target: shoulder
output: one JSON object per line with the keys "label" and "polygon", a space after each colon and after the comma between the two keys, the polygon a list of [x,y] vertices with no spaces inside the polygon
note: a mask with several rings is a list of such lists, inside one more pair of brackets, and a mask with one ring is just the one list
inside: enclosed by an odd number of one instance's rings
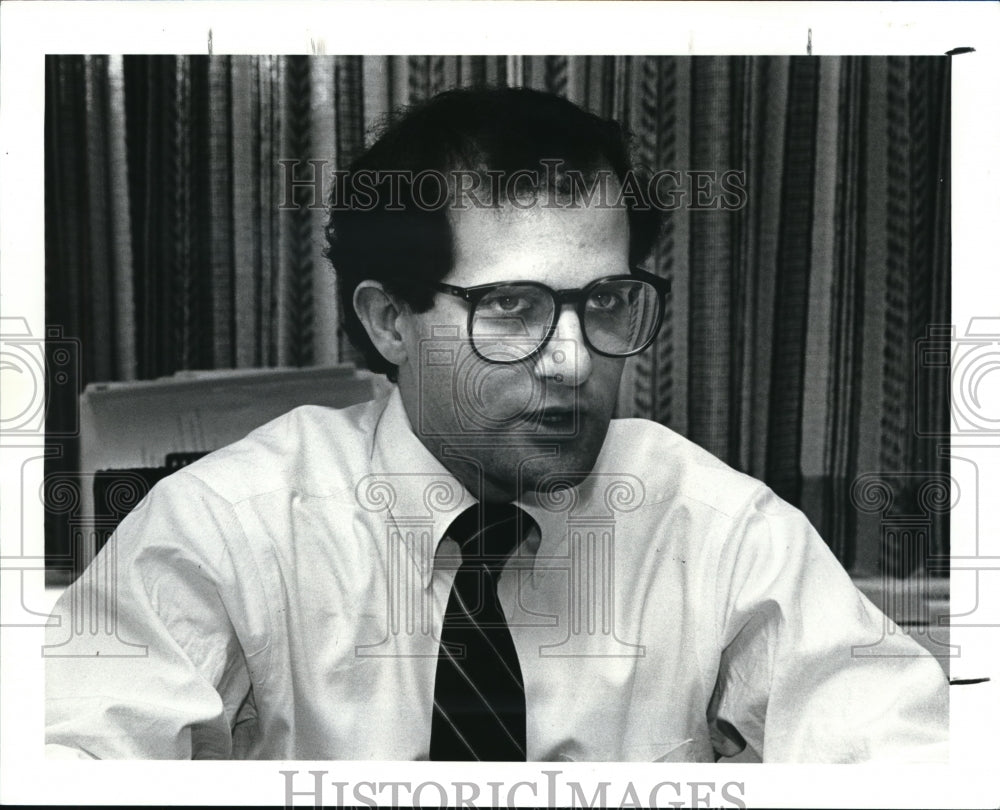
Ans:
{"label": "shoulder", "polygon": [[599,461],[600,468],[608,473],[625,472],[638,478],[642,483],[645,504],[668,503],[735,517],[744,513],[750,503],[756,503],[765,509],[778,499],[764,483],[731,467],[703,448],[664,425],[646,419],[617,419],[612,421]]}
{"label": "shoulder", "polygon": [[180,487],[194,479],[222,499],[233,504],[276,490],[293,489],[303,494],[329,496],[352,486],[370,458],[374,428],[385,405],[384,400],[376,400],[341,409],[310,405],[298,407],[252,431],[244,438],[212,453],[184,468],[184,476],[171,476],[162,483]]}

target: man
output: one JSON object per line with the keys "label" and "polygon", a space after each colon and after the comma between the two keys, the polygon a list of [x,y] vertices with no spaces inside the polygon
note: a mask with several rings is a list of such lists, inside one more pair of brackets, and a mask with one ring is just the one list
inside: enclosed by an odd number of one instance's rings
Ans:
{"label": "man", "polygon": [[49,660],[48,740],[54,753],[97,757],[711,761],[736,755],[768,762],[941,758],[948,705],[942,670],[863,598],[802,514],[665,427],[642,420],[611,420],[625,358],[650,345],[661,323],[666,284],[638,267],[656,238],[656,214],[635,195],[621,128],[544,93],[500,89],[445,93],[398,119],[337,183],[327,235],[349,333],[374,369],[397,383],[387,398],[343,410],[302,407],[166,479],[127,519],[85,577],[61,601],[58,610],[70,622],[72,605],[109,594],[117,607],[115,649],[145,650],[145,655],[96,656],[92,639],[61,633],[64,657]]}

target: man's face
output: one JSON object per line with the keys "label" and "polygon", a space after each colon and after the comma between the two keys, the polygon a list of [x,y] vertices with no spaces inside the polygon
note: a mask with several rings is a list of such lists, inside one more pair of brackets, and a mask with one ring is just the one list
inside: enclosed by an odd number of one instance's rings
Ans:
{"label": "man's face", "polygon": [[[535,357],[513,364],[490,363],[474,354],[468,339],[469,304],[460,298],[438,293],[434,307],[425,313],[408,315],[407,360],[400,368],[399,389],[415,432],[435,456],[477,496],[479,468],[485,478],[484,499],[509,499],[536,488],[547,473],[578,476],[590,473],[604,441],[616,401],[624,360],[595,354],[586,346],[575,306],[563,305],[553,337]],[[537,281],[555,290],[581,288],[598,277],[628,273],[628,221],[623,209],[590,207],[574,209],[546,208],[538,204],[522,211],[508,204],[498,209],[474,209],[451,212],[455,265],[443,282],[462,287],[509,281]],[[518,306],[516,301],[498,301],[497,307]]]}

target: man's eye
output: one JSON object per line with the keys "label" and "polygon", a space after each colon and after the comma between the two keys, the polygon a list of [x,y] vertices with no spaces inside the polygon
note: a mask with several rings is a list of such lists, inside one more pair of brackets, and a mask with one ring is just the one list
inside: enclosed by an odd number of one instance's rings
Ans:
{"label": "man's eye", "polygon": [[523,296],[517,295],[498,295],[489,299],[484,303],[488,309],[501,314],[515,314],[522,313],[531,308],[531,302]]}
{"label": "man's eye", "polygon": [[618,294],[607,291],[595,293],[587,299],[587,307],[592,310],[604,312],[614,311],[623,305],[622,299]]}

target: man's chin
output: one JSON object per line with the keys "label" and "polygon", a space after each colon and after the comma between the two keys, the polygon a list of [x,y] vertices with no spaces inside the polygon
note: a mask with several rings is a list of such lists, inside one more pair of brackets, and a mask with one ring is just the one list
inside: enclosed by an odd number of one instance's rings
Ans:
{"label": "man's chin", "polygon": [[557,445],[558,455],[527,460],[521,467],[519,478],[521,494],[536,492],[544,492],[554,488],[574,487],[579,485],[592,473],[600,451],[600,446],[585,449],[577,447],[568,450]]}

